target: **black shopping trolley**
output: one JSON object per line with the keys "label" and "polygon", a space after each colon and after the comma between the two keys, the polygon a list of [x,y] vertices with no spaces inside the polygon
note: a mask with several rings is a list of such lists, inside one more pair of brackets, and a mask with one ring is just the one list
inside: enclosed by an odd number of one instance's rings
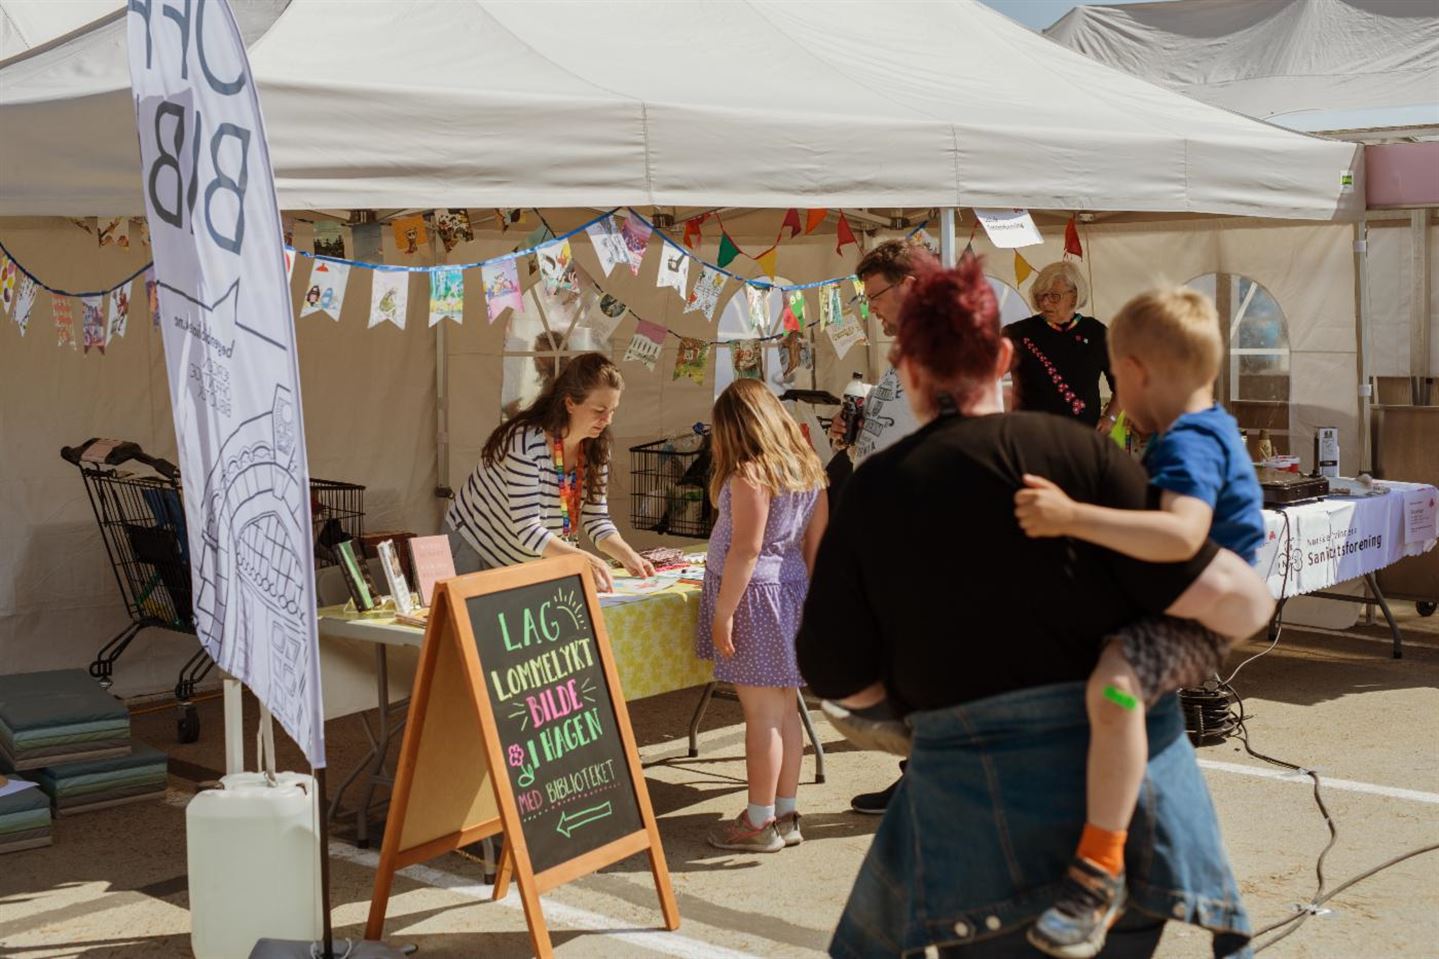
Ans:
{"label": "black shopping trolley", "polygon": [[[93,438],[78,446],[62,448],[61,456],[79,468],[131,622],[100,648],[88,671],[104,687],[110,687],[115,663],[142,628],[153,627],[194,635],[190,555],[179,469],[164,459],[148,456],[137,443]],[[317,479],[310,482],[317,565],[332,565],[334,544],[362,535],[364,486]],[[193,703],[194,691],[215,665],[202,647],[181,667],[174,690],[179,709],[178,738],[184,744],[199,739],[199,718]],[[148,467],[146,472],[133,471],[133,466]]]}

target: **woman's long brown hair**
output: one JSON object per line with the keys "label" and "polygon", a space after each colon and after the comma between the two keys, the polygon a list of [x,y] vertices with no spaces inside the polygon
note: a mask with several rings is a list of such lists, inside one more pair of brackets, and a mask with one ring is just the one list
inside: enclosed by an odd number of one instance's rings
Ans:
{"label": "woman's long brown hair", "polygon": [[[563,436],[568,427],[570,415],[565,400],[569,399],[579,407],[594,390],[601,388],[623,390],[624,384],[619,370],[609,358],[600,353],[590,352],[570,358],[554,381],[537,399],[491,433],[483,447],[482,462],[492,468],[502,462],[515,435],[527,427],[538,427],[551,437]],[[597,503],[604,495],[601,478],[610,461],[612,442],[611,428],[607,427],[598,437],[581,440],[584,465],[585,502]]]}
{"label": "woman's long brown hair", "polygon": [[731,384],[714,404],[712,431],[714,462],[709,491],[711,499],[717,505],[725,483],[737,473],[766,488],[772,495],[823,488],[827,482],[824,468],[793,419],[765,385],[760,380],[740,379]]}

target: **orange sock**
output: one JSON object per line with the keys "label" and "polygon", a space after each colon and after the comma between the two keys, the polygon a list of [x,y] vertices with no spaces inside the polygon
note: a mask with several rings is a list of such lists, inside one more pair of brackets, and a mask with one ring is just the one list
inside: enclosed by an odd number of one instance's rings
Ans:
{"label": "orange sock", "polygon": [[1113,875],[1120,875],[1124,870],[1123,850],[1127,836],[1127,831],[1111,831],[1086,823],[1081,838],[1077,855],[1091,861]]}

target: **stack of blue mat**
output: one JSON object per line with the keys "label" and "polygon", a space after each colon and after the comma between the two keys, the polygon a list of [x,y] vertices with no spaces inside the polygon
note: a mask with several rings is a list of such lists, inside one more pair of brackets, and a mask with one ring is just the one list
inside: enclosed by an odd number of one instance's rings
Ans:
{"label": "stack of blue mat", "polygon": [[128,755],[131,747],[129,715],[123,704],[100,688],[83,670],[59,670],[0,676],[0,769],[29,770],[74,761],[101,759]]}
{"label": "stack of blue mat", "polygon": [[[0,854],[51,845],[51,814],[49,797],[40,789],[12,779],[7,785],[0,785]],[[17,784],[25,787],[16,790]]]}
{"label": "stack of blue mat", "polygon": [[104,759],[71,762],[43,768],[29,775],[50,798],[56,815],[63,816],[133,802],[164,798],[167,775],[167,758],[164,753],[140,743],[135,743],[129,755]]}

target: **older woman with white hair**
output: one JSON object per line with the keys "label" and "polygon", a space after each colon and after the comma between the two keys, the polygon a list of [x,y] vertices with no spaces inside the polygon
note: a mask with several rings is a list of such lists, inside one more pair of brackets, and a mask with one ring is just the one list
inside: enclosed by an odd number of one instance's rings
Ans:
{"label": "older woman with white hair", "polygon": [[[1114,381],[1109,362],[1106,327],[1096,319],[1077,312],[1087,304],[1088,285],[1075,264],[1060,260],[1041,269],[1031,288],[1031,301],[1039,313],[1004,328],[1004,335],[1014,342],[1015,364],[1013,369],[1015,409],[1046,412],[1076,419],[1105,433],[1114,427],[1118,411],[1113,398]],[[1109,404],[1101,411],[1099,380],[1101,375],[1108,381],[1111,393]]]}

